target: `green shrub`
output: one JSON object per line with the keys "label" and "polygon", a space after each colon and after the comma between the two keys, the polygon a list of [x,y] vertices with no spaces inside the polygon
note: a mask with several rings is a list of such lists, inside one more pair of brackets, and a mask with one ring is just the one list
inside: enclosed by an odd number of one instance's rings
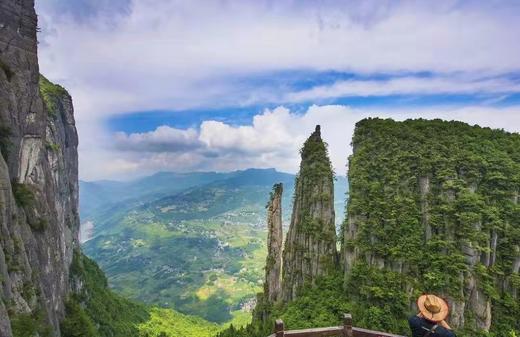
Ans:
{"label": "green shrub", "polygon": [[60,100],[63,96],[68,95],[67,91],[59,85],[54,84],[48,80],[42,75],[40,75],[39,84],[40,94],[45,104],[49,117],[54,119],[58,117]]}
{"label": "green shrub", "polygon": [[65,309],[66,315],[64,320],[60,324],[60,326],[62,337],[98,337],[94,324],[90,318],[81,307],[76,300],[71,298],[67,301],[65,305]]}
{"label": "green shrub", "polygon": [[13,180],[12,185],[12,189],[15,200],[18,206],[22,207],[26,207],[31,205],[34,203],[35,199],[34,194],[30,187],[27,184],[19,183]]}
{"label": "green shrub", "polygon": [[9,127],[5,125],[4,126],[1,120],[0,121],[0,155],[2,155],[6,160],[8,156],[12,145],[12,144],[10,140],[10,137],[12,133]]}
{"label": "green shrub", "polygon": [[40,218],[35,221],[29,221],[29,224],[32,230],[39,232],[42,232],[46,230],[49,224],[47,219],[45,218]]}
{"label": "green shrub", "polygon": [[44,310],[40,309],[41,310],[36,310],[32,313],[20,314],[16,314],[11,317],[11,326],[13,337],[31,337],[35,336],[44,337],[52,337],[52,327],[47,323]]}
{"label": "green shrub", "polygon": [[56,153],[60,151],[60,145],[56,143],[51,143],[47,142],[45,145],[46,149],[49,151],[55,152]]}

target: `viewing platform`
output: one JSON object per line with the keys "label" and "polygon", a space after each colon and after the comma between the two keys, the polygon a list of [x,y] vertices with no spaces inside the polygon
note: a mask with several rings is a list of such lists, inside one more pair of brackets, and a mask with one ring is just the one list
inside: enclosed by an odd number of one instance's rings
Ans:
{"label": "viewing platform", "polygon": [[349,314],[344,314],[343,325],[331,327],[294,330],[285,330],[283,320],[276,320],[275,327],[275,332],[267,337],[405,337],[403,336],[375,331],[354,327],[352,325],[352,316]]}

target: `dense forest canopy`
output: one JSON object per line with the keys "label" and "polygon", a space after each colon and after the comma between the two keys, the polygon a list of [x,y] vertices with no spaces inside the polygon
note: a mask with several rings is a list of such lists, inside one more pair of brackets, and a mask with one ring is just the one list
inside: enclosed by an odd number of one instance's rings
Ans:
{"label": "dense forest canopy", "polygon": [[295,301],[256,309],[271,312],[271,321],[257,319],[253,324],[240,332],[224,332],[219,336],[262,336],[270,331],[273,317],[282,317],[289,328],[296,328],[335,325],[340,322],[341,312],[353,312],[355,325],[408,335],[407,317],[415,312],[415,299],[424,292],[433,292],[444,296],[451,305],[450,323],[456,328],[459,336],[512,336],[519,331],[520,303],[518,296],[520,288],[520,207],[518,203],[520,187],[520,135],[462,123],[437,120],[409,120],[402,122],[379,119],[366,119],[357,123],[353,141],[354,153],[349,159],[350,192],[342,242],[342,266],[345,274],[331,273],[321,278],[315,286],[307,284]]}

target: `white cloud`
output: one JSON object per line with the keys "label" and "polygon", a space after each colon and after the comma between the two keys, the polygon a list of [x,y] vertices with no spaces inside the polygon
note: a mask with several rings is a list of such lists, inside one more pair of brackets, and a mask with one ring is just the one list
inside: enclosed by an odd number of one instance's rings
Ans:
{"label": "white cloud", "polygon": [[181,152],[189,150],[193,150],[201,146],[198,140],[197,132],[193,129],[181,130],[166,126],[160,126],[155,131],[151,132],[127,134],[123,132],[116,132],[114,139],[114,145],[117,150],[130,151],[161,152]]}
{"label": "white cloud", "polygon": [[[318,123],[322,126],[322,136],[329,145],[329,154],[336,172],[343,175],[346,171],[347,158],[351,153],[350,144],[356,122],[367,117],[393,118],[399,120],[414,118],[457,120],[516,132],[520,131],[520,108],[503,108],[481,107],[421,109],[397,111],[393,110],[373,111],[338,105],[329,105],[321,106],[313,105],[303,114],[294,113],[283,107],[265,111],[255,116],[251,125],[234,126],[220,122],[204,121],[198,130],[192,129],[182,130],[164,126],[146,134],[115,135],[124,151],[112,153],[112,159],[97,168],[105,177],[108,172],[111,176],[122,177],[145,174],[161,170],[188,171],[205,170],[228,171],[253,167],[264,168],[274,167],[281,171],[297,172],[299,163],[299,149]],[[156,144],[149,139],[161,139],[161,151],[157,151]],[[179,138],[182,144],[179,148]]]}
{"label": "white cloud", "polygon": [[243,103],[261,94],[237,79],[257,74],[296,69],[349,71],[359,73],[391,73],[423,71],[438,73],[490,73],[495,74],[520,70],[520,45],[516,42],[520,23],[517,18],[520,11],[514,3],[462,3],[450,0],[429,2],[387,1],[336,1],[332,2],[252,1],[237,2],[205,1],[134,0],[127,11],[118,17],[111,11],[105,15],[101,13],[87,22],[77,21],[66,15],[56,16],[43,1],[40,5],[40,23],[44,31],[40,47],[40,62],[43,73],[69,87],[77,101],[80,120],[106,114],[140,110],[182,108]]}
{"label": "white cloud", "polygon": [[327,85],[317,86],[310,89],[296,92],[288,93],[280,100],[284,102],[300,102],[317,100],[329,98],[353,96],[362,96],[411,95],[452,94],[486,95],[495,94],[505,94],[520,93],[520,83],[507,78],[468,78],[468,76],[458,76],[427,77],[406,77],[394,78],[386,80],[346,80],[338,81],[331,85]]}
{"label": "white cloud", "polygon": [[[235,151],[246,153],[261,153],[273,152],[282,153],[291,152],[292,148],[287,149],[287,144],[292,144],[294,135],[289,131],[288,126],[297,118],[286,109],[281,107],[272,111],[266,110],[264,113],[254,116],[252,125],[240,126],[231,126],[222,122],[212,121],[205,121],[201,124],[200,131],[200,140],[210,148]],[[280,125],[286,125],[282,129]]]}
{"label": "white cloud", "polygon": [[[399,111],[356,109],[340,106],[313,106],[303,115],[280,108],[258,114],[251,125],[238,126],[209,120],[188,131],[169,128],[138,134],[121,134],[115,138],[105,128],[105,122],[110,116],[136,111],[245,106],[252,104],[302,102],[320,103],[321,99],[346,95],[361,96],[396,94],[416,95],[442,93],[495,95],[490,102],[519,89],[516,81],[504,75],[520,71],[519,6],[513,1],[498,2],[445,0],[432,2],[382,0],[366,1],[203,1],[133,0],[114,2],[105,0],[87,1],[73,13],[76,3],[69,0],[37,1],[41,29],[39,51],[41,72],[68,88],[74,98],[77,125],[80,135],[80,174],[83,179],[114,177],[148,173],[155,170],[228,169],[275,166],[285,171],[295,171],[298,165],[297,150],[316,123],[322,124],[336,170],[343,173],[354,123],[365,116],[453,118],[519,130],[518,108],[505,109],[480,107],[423,109],[400,107]],[[391,79],[382,82],[367,80],[340,81],[296,92],[281,79],[277,85],[267,86],[254,82],[257,76],[275,76],[292,71],[314,73],[322,71],[350,72],[372,78],[372,74],[391,74]],[[434,75],[428,78],[401,76],[424,71]],[[84,6],[89,9],[87,17],[80,20]]]}

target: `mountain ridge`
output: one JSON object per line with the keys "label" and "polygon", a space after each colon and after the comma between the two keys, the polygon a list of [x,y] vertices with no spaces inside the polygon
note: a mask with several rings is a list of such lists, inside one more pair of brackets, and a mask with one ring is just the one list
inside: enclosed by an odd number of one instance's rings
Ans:
{"label": "mountain ridge", "polygon": [[[153,175],[122,183],[117,181],[107,180],[85,182],[80,180],[80,214],[82,222],[94,220],[96,216],[93,212],[93,209],[104,214],[111,212],[115,208],[122,207],[126,209],[128,204],[144,204],[152,202],[157,202],[161,199],[166,199],[181,193],[185,193],[192,189],[203,188],[213,183],[238,182],[246,175],[250,173],[259,173],[264,180],[247,180],[243,183],[252,185],[257,184],[266,186],[278,182],[286,183],[288,192],[286,195],[284,204],[287,206],[292,202],[290,197],[296,176],[289,173],[281,172],[273,168],[263,169],[252,168],[250,169],[221,173],[213,172],[194,172],[190,173],[164,172],[159,172]],[[142,186],[143,181],[152,181],[155,176],[169,177],[167,178],[189,175],[199,176],[209,174],[210,178],[203,177],[202,181],[207,183],[195,183],[178,188],[167,186],[162,186],[159,193],[153,189],[147,189],[136,194],[129,193],[128,191],[117,191],[131,185],[131,189],[140,188],[134,186]],[[348,184],[345,176],[336,176],[337,186],[335,193],[336,199],[343,200],[348,192],[347,190]],[[337,210],[341,210],[338,214],[341,218],[343,215],[343,205],[337,204]],[[116,186],[116,197],[109,197],[114,192],[109,190],[112,186]],[[126,198],[120,199],[119,194],[125,194]],[[95,201],[93,207],[90,200],[100,200],[103,202]],[[143,199],[152,199],[147,202],[140,201]],[[154,186],[158,182],[154,182],[149,184]],[[97,186],[98,190],[93,189]]]}

